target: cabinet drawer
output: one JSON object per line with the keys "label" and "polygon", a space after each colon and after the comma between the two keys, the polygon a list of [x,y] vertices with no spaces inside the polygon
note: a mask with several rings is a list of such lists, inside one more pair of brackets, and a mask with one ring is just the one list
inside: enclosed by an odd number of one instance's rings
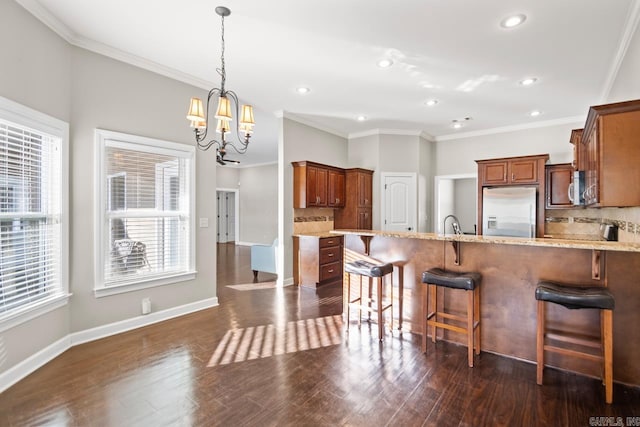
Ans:
{"label": "cabinet drawer", "polygon": [[320,272],[319,276],[320,282],[335,278],[340,277],[342,273],[342,262],[338,261],[339,262],[334,262],[320,267]]}
{"label": "cabinet drawer", "polygon": [[342,249],[339,245],[334,247],[320,249],[319,263],[322,265],[342,260]]}
{"label": "cabinet drawer", "polygon": [[341,245],[342,241],[342,238],[338,236],[334,237],[322,238],[319,239],[319,248],[324,248]]}

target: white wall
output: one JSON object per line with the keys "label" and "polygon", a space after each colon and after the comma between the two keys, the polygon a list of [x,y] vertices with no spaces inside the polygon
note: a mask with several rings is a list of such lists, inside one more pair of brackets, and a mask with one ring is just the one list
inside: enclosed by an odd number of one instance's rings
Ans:
{"label": "white wall", "polygon": [[640,99],[640,67],[640,25],[638,25],[634,35],[631,40],[622,63],[619,68],[617,76],[608,95],[607,102],[618,102],[636,99]]}
{"label": "white wall", "polygon": [[453,211],[460,223],[463,232],[474,232],[474,226],[477,222],[477,217],[476,213],[477,209],[477,180],[472,178],[468,178],[466,179],[457,179],[453,180],[454,190],[453,188],[455,202]]}
{"label": "white wall", "polygon": [[[572,129],[584,127],[584,121],[573,123],[501,133],[440,141],[436,145],[436,175],[450,175],[472,173],[477,173],[477,166],[475,160],[550,153],[549,163],[562,163],[571,161],[573,154],[569,138]],[[585,120],[589,106],[585,106]]]}
{"label": "white wall", "polygon": [[[68,122],[70,121],[71,47],[14,2],[10,1],[0,1],[0,51],[3,57],[0,69],[0,95],[39,111]],[[68,305],[33,320],[0,333],[0,353],[6,354],[6,359],[0,361],[0,374],[47,346],[65,337],[70,332],[70,309]]]}
{"label": "white wall", "polygon": [[343,168],[347,168],[347,139],[335,135],[297,122],[284,117],[280,119],[281,127],[281,134],[279,142],[279,164],[278,174],[279,210],[278,214],[279,222],[279,235],[280,245],[279,262],[283,265],[279,271],[283,271],[283,275],[278,274],[278,280],[291,281],[293,272],[292,265],[293,257],[292,246],[293,224],[293,170],[291,162],[307,160]]}
{"label": "white wall", "polygon": [[236,242],[240,244],[271,244],[278,233],[278,164],[274,164],[246,167],[217,167],[217,189],[238,189],[239,199],[239,210],[236,214],[236,219],[239,223],[240,236],[236,236]]}
{"label": "white wall", "polygon": [[278,234],[278,164],[266,165],[239,169],[240,206],[239,207],[240,235],[239,242],[254,243],[271,244]]}
{"label": "white wall", "polygon": [[[196,268],[198,272],[195,280],[100,298],[94,297],[93,240],[94,229],[93,170],[95,150],[94,129],[100,128],[189,144],[193,144],[191,131],[183,114],[192,95],[206,96],[205,91],[69,45],[13,1],[0,1],[0,49],[3,53],[3,65],[0,69],[0,95],[70,123],[70,290],[73,294],[69,305],[3,332],[1,337],[7,357],[0,366],[0,374],[71,333],[134,318],[140,315],[141,298],[150,297],[154,312],[216,297],[216,262],[215,227],[196,229]],[[216,162],[211,153],[198,152],[196,158],[196,218],[208,217],[214,224],[215,214]]]}
{"label": "white wall", "polygon": [[422,232],[431,231],[431,221],[433,184],[433,165],[435,160],[433,143],[417,135],[377,134],[349,139],[349,167],[361,167],[374,170],[373,181],[373,210],[372,225],[374,229],[381,229],[381,172],[400,172],[415,173],[417,177],[417,217],[418,231]]}
{"label": "white wall", "polygon": [[[238,189],[239,178],[239,174],[240,168],[231,167],[227,166],[223,167],[221,166],[216,168],[216,187],[219,189]],[[211,154],[215,155],[215,151]]]}

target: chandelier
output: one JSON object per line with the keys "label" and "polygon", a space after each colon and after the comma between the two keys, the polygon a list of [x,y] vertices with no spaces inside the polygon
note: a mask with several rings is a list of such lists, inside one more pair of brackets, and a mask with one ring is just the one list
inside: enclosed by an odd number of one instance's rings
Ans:
{"label": "chandelier", "polygon": [[[224,18],[232,12],[226,7],[220,6],[214,10],[221,18],[222,25],[221,38],[221,67],[216,69],[221,78],[220,88],[214,88],[209,91],[205,110],[201,99],[195,97],[191,98],[187,119],[191,121],[191,125],[194,129],[195,137],[198,148],[204,151],[215,145],[216,150],[217,162],[223,165],[227,163],[239,163],[239,161],[225,159],[228,145],[239,154],[245,153],[248,147],[254,124],[253,109],[251,105],[243,105],[239,108],[238,98],[235,92],[225,89],[226,76],[224,55],[225,51],[224,26]],[[207,141],[207,137],[209,129],[209,106],[214,95],[218,97],[217,109],[214,117],[217,121],[216,133],[220,134],[219,140],[214,137]],[[236,142],[230,142],[226,138],[233,138],[232,133],[233,110],[235,110],[235,116],[239,119],[234,126]]]}

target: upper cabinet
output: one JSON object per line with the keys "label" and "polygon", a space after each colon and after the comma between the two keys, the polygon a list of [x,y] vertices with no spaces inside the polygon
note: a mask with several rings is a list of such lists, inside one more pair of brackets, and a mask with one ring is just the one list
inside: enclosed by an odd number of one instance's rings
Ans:
{"label": "upper cabinet", "polygon": [[573,160],[572,165],[575,170],[584,170],[584,165],[586,161],[585,157],[586,153],[582,139],[583,129],[573,129],[571,132],[570,142],[573,146]]}
{"label": "upper cabinet", "polygon": [[343,207],[345,202],[345,175],[342,169],[317,163],[306,161],[292,162],[294,170],[294,208],[325,207]]}
{"label": "upper cabinet", "polygon": [[477,214],[478,234],[483,234],[482,226],[483,222],[482,214],[483,210],[483,187],[524,185],[536,188],[536,236],[541,238],[544,234],[545,188],[545,164],[549,158],[548,153],[539,155],[505,158],[482,160],[476,160],[478,167],[478,191]]}
{"label": "upper cabinet", "polygon": [[544,170],[544,164],[548,159],[548,155],[537,155],[535,156],[529,156],[499,159],[483,160],[478,161],[479,182],[481,186],[514,185],[539,184],[540,180],[540,176]]}
{"label": "upper cabinet", "polygon": [[330,207],[344,207],[345,203],[345,174],[343,170],[328,169],[327,185],[328,189],[327,206]]}
{"label": "upper cabinet", "polygon": [[592,207],[621,207],[640,206],[640,191],[636,191],[640,179],[640,100],[590,107],[581,142],[585,151],[585,161],[583,165],[578,165],[580,170],[585,170],[585,188],[584,192],[585,204]]}
{"label": "upper cabinet", "polygon": [[546,165],[546,187],[545,191],[546,199],[546,209],[565,209],[574,207],[569,195],[569,189],[573,180],[573,164],[569,163],[562,164]]}

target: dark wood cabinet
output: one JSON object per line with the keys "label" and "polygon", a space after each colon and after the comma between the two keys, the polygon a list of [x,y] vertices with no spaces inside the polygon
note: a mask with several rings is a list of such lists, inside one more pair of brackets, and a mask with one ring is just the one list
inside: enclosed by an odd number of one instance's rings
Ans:
{"label": "dark wood cabinet", "polygon": [[573,208],[573,204],[569,197],[569,188],[573,180],[573,164],[569,163],[548,165],[546,167],[545,189],[546,209]]}
{"label": "dark wood cabinet", "polygon": [[585,162],[584,166],[585,176],[585,205],[593,207],[625,207],[640,206],[640,192],[636,189],[640,181],[640,100],[590,107],[582,138],[585,151]]}
{"label": "dark wood cabinet", "polygon": [[328,237],[303,236],[294,236],[294,276],[295,284],[315,288],[326,284],[340,282],[342,281],[343,267],[342,268],[343,240],[342,236]]}
{"label": "dark wood cabinet", "polygon": [[342,169],[334,167],[306,161],[292,162],[293,167],[294,195],[294,208],[325,207],[340,207],[344,206],[345,195],[344,172]]}
{"label": "dark wood cabinet", "polygon": [[345,169],[346,202],[343,209],[334,211],[334,229],[372,229],[372,183],[373,171],[359,168]]}
{"label": "dark wood cabinet", "polygon": [[[482,161],[478,161],[480,182],[485,186],[524,184],[535,184],[539,183],[539,156],[528,156],[508,159],[495,159]],[[548,155],[545,160],[548,159]]]}
{"label": "dark wood cabinet", "polygon": [[548,154],[495,159],[477,160],[478,168],[478,189],[477,234],[482,235],[483,187],[523,185],[535,187],[537,196],[536,209],[536,236],[541,238],[544,234],[545,208],[545,164],[549,158]]}
{"label": "dark wood cabinet", "polygon": [[583,129],[574,129],[571,131],[570,142],[573,146],[573,160],[572,165],[575,170],[583,171],[586,160],[585,157],[586,153],[585,146],[582,141]]}
{"label": "dark wood cabinet", "polygon": [[328,188],[327,207],[345,207],[345,173],[341,170],[329,169],[328,171],[327,184]]}

